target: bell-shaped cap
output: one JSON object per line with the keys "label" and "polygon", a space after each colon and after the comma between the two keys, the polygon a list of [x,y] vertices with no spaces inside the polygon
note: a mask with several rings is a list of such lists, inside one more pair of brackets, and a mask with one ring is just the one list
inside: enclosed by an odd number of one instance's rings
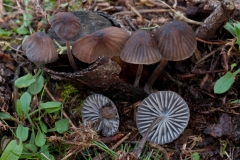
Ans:
{"label": "bell-shaped cap", "polygon": [[81,26],[79,19],[73,13],[67,12],[58,12],[58,13],[54,15],[51,21],[51,26],[54,30],[56,32],[57,36],[64,40],[69,40],[73,39],[79,35],[80,34]]}
{"label": "bell-shaped cap", "polygon": [[138,108],[136,119],[138,129],[141,135],[144,136],[147,130],[155,118],[162,117],[164,118],[156,124],[151,131],[148,137],[149,141],[154,143],[161,144],[169,143],[176,139],[183,132],[187,125],[190,117],[189,109],[187,104],[181,96],[174,92],[170,91],[160,91],[150,95],[142,101],[141,105]]}
{"label": "bell-shaped cap", "polygon": [[173,20],[166,23],[158,29],[154,36],[157,42],[158,47],[163,59],[165,59],[171,61],[178,61],[183,60],[193,55],[197,45],[196,38],[195,34],[192,28],[185,22],[177,20]]}
{"label": "bell-shaped cap", "polygon": [[116,106],[115,105],[110,99],[100,94],[95,94],[90,96],[88,96],[85,100],[82,109],[82,117],[85,124],[89,123],[87,122],[92,122],[96,124],[97,125],[96,128],[97,131],[102,131],[102,134],[105,136],[111,136],[115,134],[118,130],[119,124],[119,117]]}
{"label": "bell-shaped cap", "polygon": [[79,60],[87,63],[91,63],[95,61],[96,61],[99,56],[104,56],[108,57],[119,56],[122,49],[125,43],[129,37],[129,34],[124,30],[120,28],[114,27],[109,27],[102,29],[95,32],[89,35],[83,37],[77,40],[74,44],[72,48],[73,55],[79,59]]}
{"label": "bell-shaped cap", "polygon": [[134,32],[133,33],[125,44],[123,49],[120,55],[120,57],[123,61],[134,64],[152,64],[157,62],[161,60],[161,55],[158,49],[157,44],[155,40],[147,31],[142,30],[138,30]]}
{"label": "bell-shaped cap", "polygon": [[46,33],[42,32],[36,32],[28,37],[23,43],[22,45],[22,49],[27,53],[25,53],[28,59],[33,62],[41,64],[45,64],[53,62],[57,60],[58,58],[58,54],[52,40]]}

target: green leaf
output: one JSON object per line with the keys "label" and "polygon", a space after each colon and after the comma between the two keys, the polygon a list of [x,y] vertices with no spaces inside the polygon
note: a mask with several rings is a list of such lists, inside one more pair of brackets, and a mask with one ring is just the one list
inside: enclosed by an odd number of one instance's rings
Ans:
{"label": "green leaf", "polygon": [[41,156],[41,160],[47,160],[46,158],[47,156],[48,160],[50,159],[50,160],[54,160],[54,158],[50,153],[48,147],[48,145],[45,145],[41,147],[40,152],[41,154],[42,152]]}
{"label": "green leaf", "polygon": [[44,85],[44,77],[41,75],[39,75],[36,79],[36,81],[30,85],[28,89],[31,94],[34,95],[38,94],[42,89]]}
{"label": "green leaf", "polygon": [[58,133],[62,134],[63,133],[68,130],[69,126],[69,120],[67,119],[62,119],[56,122],[55,123],[55,127]]}
{"label": "green leaf", "polygon": [[228,22],[224,25],[224,27],[225,29],[235,36],[236,36],[236,32],[234,27]]}
{"label": "green leaf", "polygon": [[239,104],[240,103],[240,99],[236,99],[236,100],[231,101],[231,104]]}
{"label": "green leaf", "polygon": [[0,118],[3,119],[11,119],[11,118],[7,113],[1,112],[0,113]]}
{"label": "green leaf", "polygon": [[23,27],[20,27],[16,29],[16,32],[21,35],[25,35],[30,33],[29,32],[27,28]]}
{"label": "green leaf", "polygon": [[27,13],[23,13],[23,17],[24,23],[23,23],[25,27],[28,27],[31,23],[33,18],[32,14]]}
{"label": "green leaf", "polygon": [[45,136],[46,138],[45,134],[44,134],[39,130],[38,130],[35,141],[35,144],[39,147],[43,146],[45,144],[46,140]]}
{"label": "green leaf", "polygon": [[40,105],[42,108],[47,109],[52,108],[61,107],[62,103],[61,102],[51,101],[50,102],[42,103]]}
{"label": "green leaf", "polygon": [[12,31],[7,31],[3,29],[0,29],[0,37],[4,37],[7,36],[7,37],[11,35],[12,33]]}
{"label": "green leaf", "polygon": [[238,64],[235,63],[231,64],[231,71],[232,71],[234,67],[238,66],[236,65]]}
{"label": "green leaf", "polygon": [[62,103],[60,102],[56,102],[52,101],[50,102],[42,103],[40,104],[41,108],[46,109],[46,110],[48,113],[52,113],[60,110],[61,108]]}
{"label": "green leaf", "polygon": [[22,116],[22,105],[20,100],[18,99],[17,99],[15,107],[17,115],[20,117]]}
{"label": "green leaf", "polygon": [[229,89],[232,85],[234,83],[235,77],[240,71],[240,69],[239,69],[233,73],[229,72],[228,72],[218,80],[217,81],[214,86],[214,93],[219,94],[225,93],[225,92],[229,90]]}
{"label": "green leaf", "polygon": [[[239,23],[234,23],[234,27],[236,32],[236,35],[237,39],[236,44],[238,44],[240,48],[240,23],[238,24]],[[240,50],[239,49],[239,51],[240,51]]]}
{"label": "green leaf", "polygon": [[31,135],[29,143],[31,144],[35,144],[35,132],[33,127],[32,130]]}
{"label": "green leaf", "polygon": [[200,160],[200,156],[198,152],[193,152],[191,156],[191,160]]}
{"label": "green leaf", "polygon": [[24,76],[19,78],[15,81],[15,86],[19,88],[24,88],[30,86],[35,80],[34,76],[30,75],[32,74],[28,74]]}
{"label": "green leaf", "polygon": [[20,98],[20,99],[22,106],[22,111],[26,114],[29,112],[30,108],[31,99],[31,95],[27,92],[25,92]]}
{"label": "green leaf", "polygon": [[23,144],[24,149],[23,150],[23,154],[30,154],[35,153],[33,154],[37,153],[38,149],[38,147],[36,145],[32,144]]}
{"label": "green leaf", "polygon": [[9,143],[2,154],[0,159],[3,160],[18,160],[20,156],[22,153],[23,149],[23,145],[21,144],[17,144],[17,141],[15,140],[13,140],[10,142]]}
{"label": "green leaf", "polygon": [[47,127],[40,119],[40,124],[41,130],[45,133],[47,133]]}
{"label": "green leaf", "polygon": [[21,124],[19,124],[16,131],[16,135],[22,142],[27,140],[29,132],[29,128],[27,127],[25,127]]}

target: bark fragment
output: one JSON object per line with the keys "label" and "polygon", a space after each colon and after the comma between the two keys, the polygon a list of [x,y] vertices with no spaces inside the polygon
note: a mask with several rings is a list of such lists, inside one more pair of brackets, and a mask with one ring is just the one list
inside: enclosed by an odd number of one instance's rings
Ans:
{"label": "bark fragment", "polygon": [[222,1],[210,16],[206,19],[205,20],[203,25],[197,28],[196,32],[196,36],[201,39],[208,40],[216,37],[217,32],[219,28],[225,24],[230,18],[235,8],[233,0],[226,0]]}

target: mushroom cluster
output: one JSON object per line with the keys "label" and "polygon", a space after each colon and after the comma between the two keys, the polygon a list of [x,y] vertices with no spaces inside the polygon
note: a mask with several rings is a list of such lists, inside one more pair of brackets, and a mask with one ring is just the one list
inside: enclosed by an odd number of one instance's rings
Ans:
{"label": "mushroom cluster", "polygon": [[167,64],[168,61],[178,61],[186,59],[190,57],[194,52],[196,48],[197,44],[196,37],[194,32],[192,28],[185,22],[177,20],[173,20],[166,23],[158,29],[154,36],[155,40],[157,41],[157,45],[160,52],[162,56],[162,59],[160,63],[149,78],[144,87],[144,89],[147,93],[151,93],[151,89],[154,82]]}
{"label": "mushroom cluster", "polygon": [[82,109],[82,117],[85,124],[89,124],[89,122],[90,122],[94,123],[97,131],[102,131],[102,134],[105,136],[111,136],[115,134],[118,130],[119,124],[119,117],[116,106],[115,105],[110,99],[100,94],[95,94],[87,97],[84,102]]}
{"label": "mushroom cluster", "polygon": [[148,136],[149,141],[159,144],[163,144],[172,142],[174,140],[179,137],[179,135],[183,132],[187,125],[189,120],[190,114],[189,109],[187,104],[181,96],[174,92],[170,91],[160,91],[150,95],[142,101],[141,105],[138,108],[136,119],[138,129],[141,135],[144,136],[149,128],[153,122],[156,123],[152,128]]}
{"label": "mushroom cluster", "polygon": [[152,89],[153,84],[161,72],[167,64],[168,61],[179,61],[188,58],[192,55],[196,48],[196,37],[194,32],[190,26],[185,22],[177,20],[171,20],[159,28],[153,37],[147,32],[143,30],[138,30],[132,33],[132,34],[128,40],[125,44],[121,52],[120,57],[125,62],[133,64],[138,64],[138,69],[136,75],[135,81],[133,85],[134,87],[138,87],[141,76],[143,65],[147,65],[156,63],[161,61],[147,81],[144,87],[144,91],[150,94]]}

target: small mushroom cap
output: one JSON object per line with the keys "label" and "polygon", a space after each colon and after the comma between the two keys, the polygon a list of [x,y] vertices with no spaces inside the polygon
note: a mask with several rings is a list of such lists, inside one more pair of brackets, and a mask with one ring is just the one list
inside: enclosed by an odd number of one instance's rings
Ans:
{"label": "small mushroom cap", "polygon": [[[85,124],[90,121],[97,124],[96,129],[98,131],[102,131],[102,134],[105,136],[111,136],[115,134],[118,130],[119,124],[119,117],[116,106],[115,105],[110,99],[100,94],[95,94],[90,96],[88,96],[85,100],[82,109],[82,114],[83,120]],[[109,115],[109,113],[106,113],[106,115],[102,115],[102,111],[106,108],[103,107],[112,107],[110,111],[111,112],[115,114],[115,117],[109,116],[108,118],[104,118],[104,116]]]}
{"label": "small mushroom cap", "polygon": [[173,20],[166,23],[161,27],[158,29],[154,36],[157,41],[157,44],[161,54],[162,54],[162,58],[172,61],[178,61],[183,60],[193,55],[197,45],[196,38],[195,34],[192,28],[185,22],[177,20]]}
{"label": "small mushroom cap", "polygon": [[125,45],[120,55],[120,57],[123,61],[134,64],[152,64],[157,62],[161,60],[161,55],[157,46],[157,44],[155,40],[147,31],[142,30],[138,30],[133,33],[125,44]]}
{"label": "small mushroom cap", "polygon": [[179,135],[183,132],[187,125],[190,117],[189,109],[187,104],[181,96],[174,92],[170,91],[160,91],[149,95],[147,98],[146,97],[138,108],[136,119],[138,129],[141,135],[144,136],[147,130],[150,126],[154,119],[161,116],[165,118],[157,123],[150,133],[148,137],[149,141],[159,144],[163,144],[172,142],[174,140],[179,137]]}
{"label": "small mushroom cap", "polygon": [[73,14],[69,12],[58,12],[58,13],[54,15],[51,21],[51,25],[59,38],[66,40],[70,40],[73,39],[80,34],[81,26],[79,19]]}
{"label": "small mushroom cap", "polygon": [[125,43],[129,37],[129,34],[124,30],[120,28],[114,27],[108,27],[103,29],[102,29],[95,32],[89,35],[83,37],[77,40],[74,44],[72,48],[73,55],[83,62],[90,63],[96,61],[99,56],[104,56],[108,57],[119,56],[122,49]]}
{"label": "small mushroom cap", "polygon": [[42,32],[36,32],[28,37],[23,43],[22,46],[22,48],[26,53],[27,58],[31,61],[37,63],[41,64],[45,64],[53,62],[57,60],[58,58],[58,54],[56,50],[52,40],[46,33]]}

